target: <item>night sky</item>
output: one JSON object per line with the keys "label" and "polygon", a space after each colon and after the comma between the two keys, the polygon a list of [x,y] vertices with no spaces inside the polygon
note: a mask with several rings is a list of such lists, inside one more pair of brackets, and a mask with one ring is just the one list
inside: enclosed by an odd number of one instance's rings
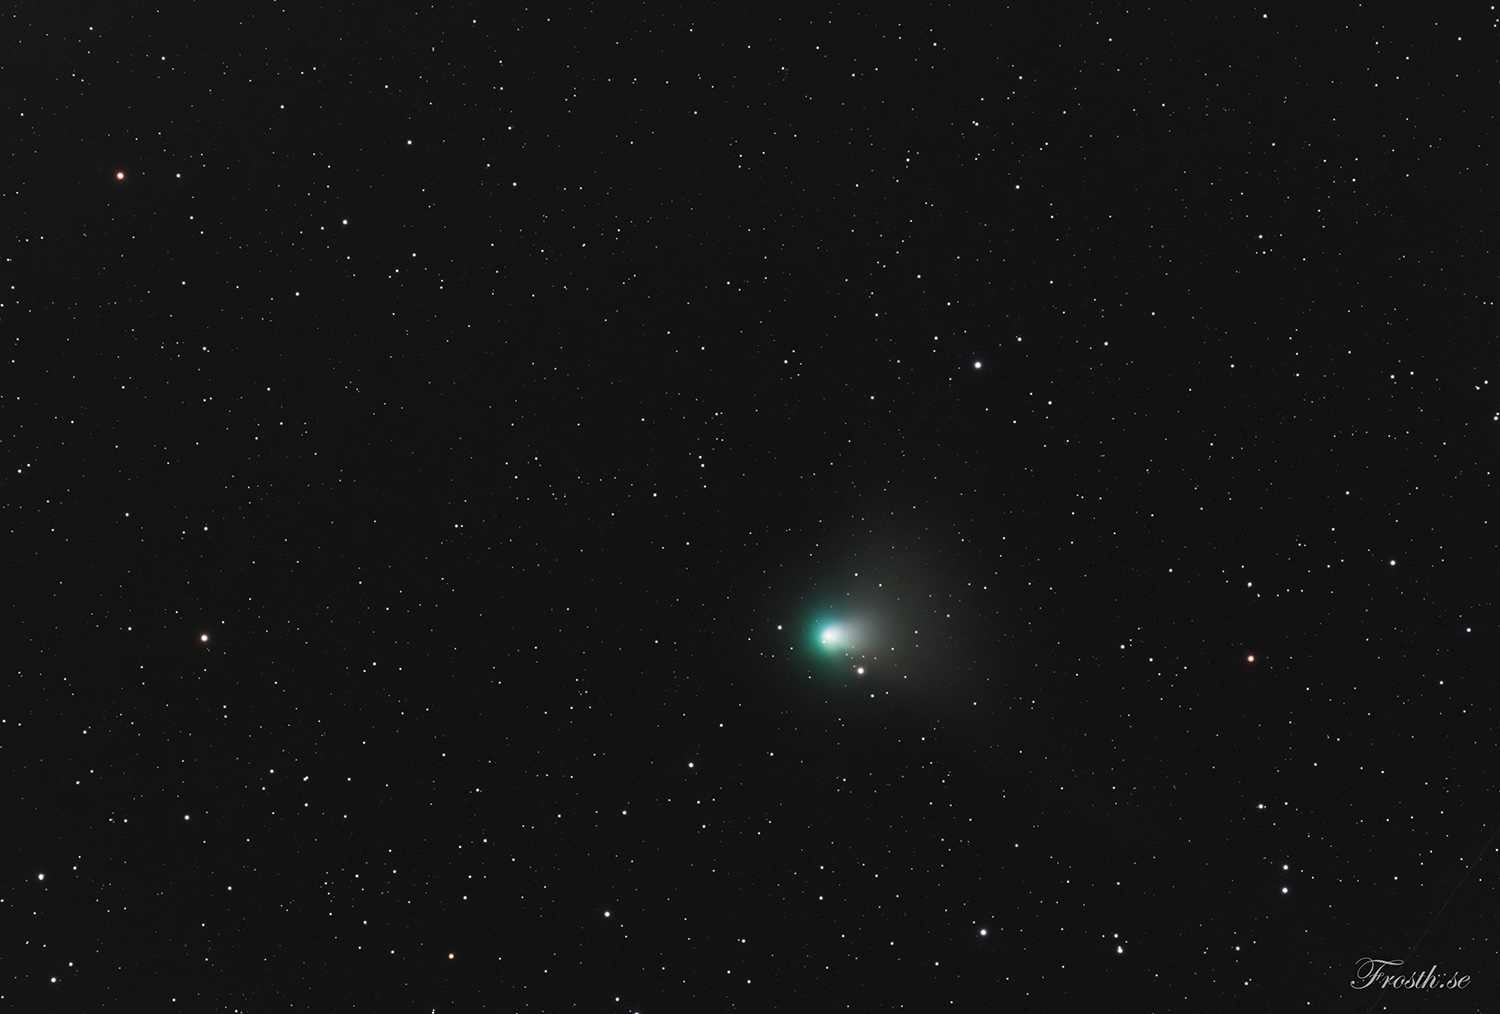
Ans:
{"label": "night sky", "polygon": [[[16,7],[0,76],[0,527],[8,634],[0,697],[0,1007],[25,1012],[522,1011],[618,1012],[1474,1010],[1500,998],[1497,719],[1500,213],[1496,12],[1491,8],[1031,5],[1026,12],[654,5],[179,5],[67,2]],[[1365,958],[1467,980],[1466,988],[1354,988]]]}

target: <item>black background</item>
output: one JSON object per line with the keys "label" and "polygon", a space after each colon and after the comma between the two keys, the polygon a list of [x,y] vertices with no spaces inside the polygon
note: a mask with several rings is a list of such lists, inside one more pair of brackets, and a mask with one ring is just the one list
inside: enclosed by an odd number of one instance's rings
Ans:
{"label": "black background", "polygon": [[[1057,3],[1027,13],[627,6],[409,10],[390,5],[186,7],[59,2],[18,10],[2,86],[3,565],[14,624],[0,709],[0,998],[16,1010],[1268,1010],[1466,1009],[1494,995],[1494,479],[1497,433],[1494,13],[1477,4],[1429,14],[1370,5],[1267,12],[1221,4],[1116,10]],[[856,587],[851,562],[876,566],[932,637],[882,630],[921,664],[858,675],[811,654],[804,630]],[[1460,996],[1350,989],[1366,955],[1473,978]]]}

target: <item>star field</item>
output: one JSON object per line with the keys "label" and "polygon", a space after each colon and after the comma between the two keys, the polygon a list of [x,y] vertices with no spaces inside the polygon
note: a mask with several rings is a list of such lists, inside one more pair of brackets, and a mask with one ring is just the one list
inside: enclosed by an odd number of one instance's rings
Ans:
{"label": "star field", "polygon": [[[1369,1010],[1434,1000],[1480,1010],[1497,993],[1494,710],[1497,427],[1494,10],[1261,9],[757,12],[616,7],[309,9],[258,4],[194,14],[107,4],[15,10],[4,138],[0,507],[12,628],[0,712],[0,791],[8,830],[0,872],[0,1005],[20,1011],[737,1011]],[[1462,988],[1358,986],[1371,961],[1467,979]]]}

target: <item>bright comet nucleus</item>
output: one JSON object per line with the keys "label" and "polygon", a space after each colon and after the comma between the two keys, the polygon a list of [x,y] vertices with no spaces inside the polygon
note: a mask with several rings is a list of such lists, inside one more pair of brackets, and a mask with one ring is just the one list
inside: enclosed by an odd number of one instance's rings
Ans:
{"label": "bright comet nucleus", "polygon": [[808,628],[808,639],[812,647],[829,662],[849,664],[845,671],[854,670],[861,676],[869,661],[868,644],[871,634],[871,618],[867,615],[851,615],[835,617],[824,616]]}

